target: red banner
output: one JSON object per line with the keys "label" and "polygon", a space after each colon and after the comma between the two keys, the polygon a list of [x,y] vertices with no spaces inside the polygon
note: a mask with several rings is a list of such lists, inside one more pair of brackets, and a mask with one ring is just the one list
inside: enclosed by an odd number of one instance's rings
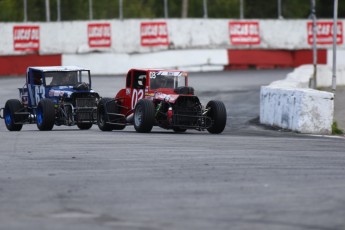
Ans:
{"label": "red banner", "polygon": [[13,29],[13,38],[14,50],[17,51],[37,51],[39,50],[40,42],[40,30],[39,26],[14,26]]}
{"label": "red banner", "polygon": [[229,23],[229,27],[230,43],[233,45],[253,45],[260,44],[261,40],[260,38],[259,27],[259,22],[255,21],[230,21]]}
{"label": "red banner", "polygon": [[111,47],[111,28],[110,23],[91,23],[93,24],[88,24],[88,41],[89,47],[93,48],[97,47],[98,48],[107,48]]}
{"label": "red banner", "polygon": [[169,40],[167,23],[165,22],[143,22],[142,21],[140,30],[141,38],[141,46],[157,46],[161,45],[168,46],[169,44]]}
{"label": "red banner", "polygon": [[[316,30],[316,40],[317,44],[327,45],[332,44],[333,44],[333,22],[331,21],[318,21],[316,25],[317,29]],[[337,44],[343,44],[343,25],[342,21],[338,21],[337,24],[337,31],[336,40]],[[308,40],[308,44],[311,45],[313,44],[313,23],[308,21],[307,26]]]}

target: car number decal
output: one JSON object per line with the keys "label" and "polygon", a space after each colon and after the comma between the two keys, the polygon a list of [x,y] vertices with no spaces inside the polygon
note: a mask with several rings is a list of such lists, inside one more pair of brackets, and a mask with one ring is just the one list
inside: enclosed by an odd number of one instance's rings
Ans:
{"label": "car number decal", "polygon": [[35,85],[35,97],[36,105],[38,105],[39,101],[43,98],[45,98],[45,88],[43,86],[39,85]]}
{"label": "car number decal", "polygon": [[144,93],[143,89],[133,89],[131,104],[131,108],[132,110],[138,101],[139,100],[143,98],[144,94]]}
{"label": "car number decal", "polygon": [[150,72],[150,79],[155,79],[156,77],[156,72]]}

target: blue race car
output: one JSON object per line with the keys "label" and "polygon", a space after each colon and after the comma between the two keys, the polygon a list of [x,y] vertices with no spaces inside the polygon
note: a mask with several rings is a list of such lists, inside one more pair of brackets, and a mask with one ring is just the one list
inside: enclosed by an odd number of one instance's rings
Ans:
{"label": "blue race car", "polygon": [[52,130],[54,125],[64,125],[68,126],[77,125],[79,129],[90,129],[97,121],[97,104],[100,97],[98,93],[94,92],[91,88],[91,77],[90,70],[74,66],[51,66],[47,67],[27,67],[26,83],[23,88],[19,88],[19,92],[20,100],[16,99],[11,99],[6,102],[5,107],[1,109],[0,117],[4,119],[6,127],[10,131],[21,131],[23,124],[31,124],[36,123],[39,130]]}

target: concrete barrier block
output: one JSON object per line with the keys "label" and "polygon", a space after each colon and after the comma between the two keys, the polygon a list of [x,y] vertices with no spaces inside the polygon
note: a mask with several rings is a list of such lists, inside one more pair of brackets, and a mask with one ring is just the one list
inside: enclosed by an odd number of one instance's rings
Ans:
{"label": "concrete barrier block", "polygon": [[330,67],[326,65],[318,65],[317,68],[317,87],[328,87],[332,85],[332,71]]}
{"label": "concrete barrier block", "polygon": [[268,86],[275,88],[304,88],[304,84],[298,81],[292,79],[290,80],[281,80],[275,81],[269,84],[271,85]]}
{"label": "concrete barrier block", "polygon": [[298,106],[302,97],[300,92],[295,90],[292,88],[290,89],[276,88],[269,86],[261,86],[260,101],[260,123],[272,126],[277,126],[286,129],[297,130],[297,118],[295,113],[296,109],[299,109]]}
{"label": "concrete barrier block", "polygon": [[334,95],[331,93],[309,89],[280,88],[269,86],[262,86],[260,94],[260,123],[272,126],[276,126],[302,133],[323,134],[331,134],[331,128],[333,120],[334,108]]}
{"label": "concrete barrier block", "polygon": [[340,66],[342,67],[337,68],[336,77],[336,82],[338,86],[345,86],[345,66]]}
{"label": "concrete barrier block", "polygon": [[[308,88],[309,86],[309,79],[313,78],[314,68],[312,64],[307,64],[309,65],[304,65],[297,67],[299,68],[294,69],[294,71],[288,74],[286,80],[291,80],[291,79],[299,81],[304,87],[302,88]],[[333,75],[331,66],[327,65],[318,64],[316,73],[317,77],[317,87],[331,87],[332,85],[332,75]],[[345,66],[338,66],[336,72],[336,85],[341,86],[341,85],[345,85]]]}
{"label": "concrete barrier block", "polygon": [[294,70],[294,71],[288,74],[287,73],[286,81],[296,81],[298,86],[298,88],[307,88],[309,87],[309,83],[312,76],[313,71],[312,66],[308,65],[303,65],[295,69]]}
{"label": "concrete barrier block", "polygon": [[313,90],[314,89],[303,89],[303,92],[299,114],[298,113],[299,118],[298,131],[302,133],[328,134],[332,133],[332,126],[334,114],[334,94],[329,92]]}

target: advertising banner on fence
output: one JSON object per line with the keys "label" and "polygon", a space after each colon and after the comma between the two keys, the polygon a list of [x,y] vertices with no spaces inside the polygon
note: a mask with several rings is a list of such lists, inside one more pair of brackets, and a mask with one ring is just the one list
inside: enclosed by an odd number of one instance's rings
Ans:
{"label": "advertising banner on fence", "polygon": [[[333,44],[333,22],[331,21],[318,21],[316,25],[317,29],[316,30],[316,36],[317,44],[324,45],[328,45]],[[337,34],[336,36],[337,44],[343,44],[343,22],[338,20],[337,25]],[[311,22],[307,22],[308,43],[310,45],[314,44],[313,43],[313,23]]]}
{"label": "advertising banner on fence", "polygon": [[261,40],[260,37],[259,22],[257,21],[230,21],[229,24],[229,29],[230,43],[233,45],[255,45],[260,44]]}
{"label": "advertising banner on fence", "polygon": [[141,41],[141,46],[160,46],[158,45],[168,46],[169,44],[169,40],[167,23],[165,22],[142,22],[140,27]]}
{"label": "advertising banner on fence", "polygon": [[37,51],[39,50],[40,42],[40,30],[39,26],[31,26],[28,25],[24,26],[14,26],[13,29],[13,38],[14,50],[17,51]]}
{"label": "advertising banner on fence", "polygon": [[111,28],[110,23],[91,23],[89,24],[88,25],[88,41],[89,47],[94,48],[107,48],[111,47]]}

